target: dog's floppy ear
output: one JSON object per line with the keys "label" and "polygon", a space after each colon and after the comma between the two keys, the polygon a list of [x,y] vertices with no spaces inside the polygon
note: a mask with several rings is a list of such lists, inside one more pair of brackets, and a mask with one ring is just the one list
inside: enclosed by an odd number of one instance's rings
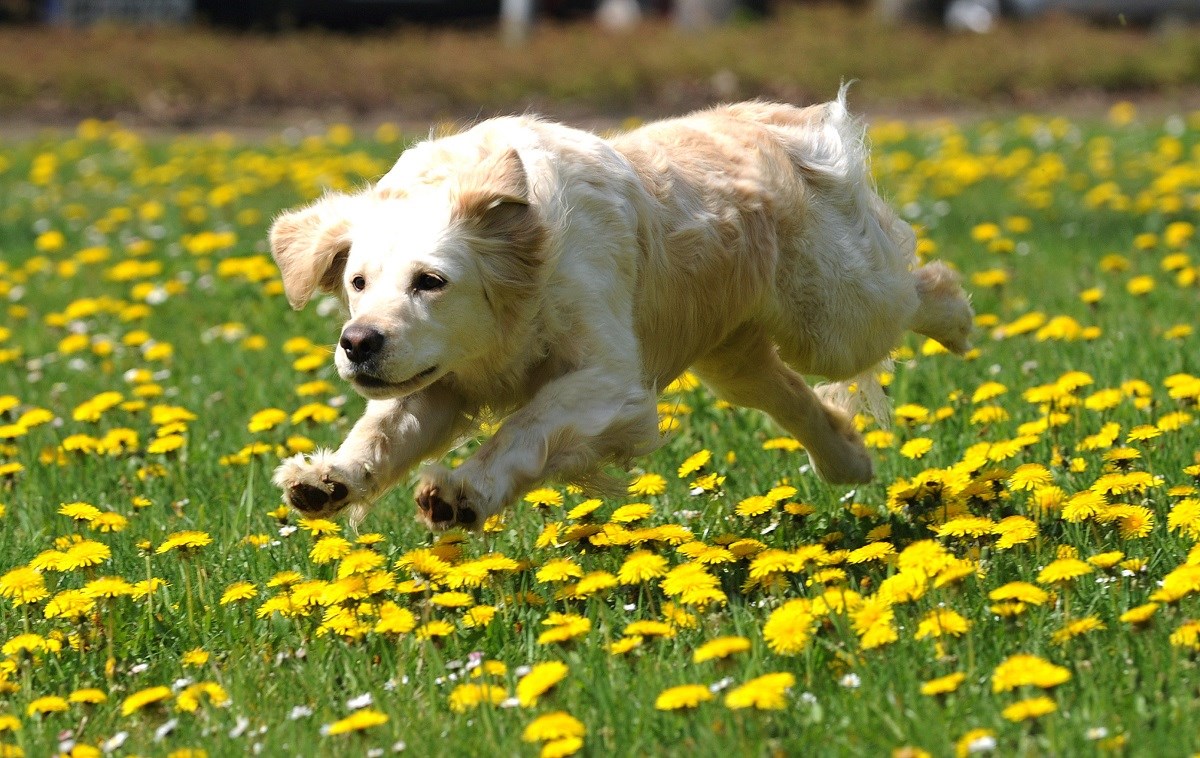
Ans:
{"label": "dog's floppy ear", "polygon": [[461,178],[452,213],[471,238],[477,261],[483,271],[484,294],[496,315],[502,322],[513,323],[520,319],[520,314],[535,302],[540,288],[545,251],[546,229],[537,210],[531,203],[528,176],[516,149],[510,149],[485,157],[477,168]]}
{"label": "dog's floppy ear", "polygon": [[542,226],[530,204],[528,175],[516,149],[510,148],[502,152],[486,157],[479,166],[461,179],[453,214],[468,226],[475,235],[486,240],[504,242],[513,254],[531,253],[540,246]]}
{"label": "dog's floppy ear", "polygon": [[283,214],[273,224],[269,234],[272,254],[280,270],[285,293],[290,305],[297,310],[303,308],[318,288],[328,292],[338,292],[350,245],[348,211],[351,198],[345,195],[330,195],[300,209]]}

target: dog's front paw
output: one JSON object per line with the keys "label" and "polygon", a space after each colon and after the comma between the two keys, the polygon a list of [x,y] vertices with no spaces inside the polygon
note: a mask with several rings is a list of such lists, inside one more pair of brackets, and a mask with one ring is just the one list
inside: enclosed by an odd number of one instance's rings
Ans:
{"label": "dog's front paw", "polygon": [[849,418],[838,412],[827,409],[826,411],[832,430],[830,444],[822,445],[819,451],[809,450],[810,461],[817,474],[825,481],[832,484],[864,484],[870,482],[874,476],[872,459],[860,435]]}
{"label": "dog's front paw", "polygon": [[452,472],[441,467],[430,467],[424,473],[414,493],[417,509],[417,519],[431,530],[440,531],[459,526],[472,530],[480,528],[483,520],[477,504],[478,496],[465,482],[457,481]]}
{"label": "dog's front paw", "polygon": [[334,514],[362,497],[348,472],[340,470],[332,459],[332,453],[319,451],[311,456],[297,455],[284,460],[276,470],[272,481],[282,490],[285,501],[292,507],[307,516],[322,516]]}

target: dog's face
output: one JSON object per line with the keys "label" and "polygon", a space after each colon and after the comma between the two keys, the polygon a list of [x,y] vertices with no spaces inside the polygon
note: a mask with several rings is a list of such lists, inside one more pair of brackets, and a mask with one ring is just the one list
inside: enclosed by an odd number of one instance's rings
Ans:
{"label": "dog's face", "polygon": [[334,356],[339,373],[367,398],[380,399],[407,396],[451,373],[467,371],[489,359],[538,286],[544,233],[536,212],[529,202],[527,180],[518,155],[512,151],[486,157],[439,182],[406,188],[373,189],[354,195],[331,195],[303,209],[280,216],[271,229],[272,252],[279,266],[288,300],[300,309],[318,288],[340,295],[351,314],[341,333]]}

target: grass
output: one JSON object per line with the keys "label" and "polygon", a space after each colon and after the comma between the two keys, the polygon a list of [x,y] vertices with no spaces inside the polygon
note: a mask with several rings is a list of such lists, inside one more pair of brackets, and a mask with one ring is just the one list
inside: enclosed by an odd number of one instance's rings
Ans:
{"label": "grass", "polygon": [[[127,754],[350,753],[475,754],[483,744],[500,754],[855,754],[954,755],[995,745],[994,753],[1183,755],[1200,749],[1197,689],[1199,339],[1194,331],[1198,243],[1192,223],[1200,194],[1196,116],[1144,120],[1124,104],[1104,124],[1029,117],[968,126],[876,124],[874,161],[882,189],[920,229],[921,249],[962,269],[979,313],[978,349],[963,361],[914,339],[900,348],[889,389],[898,411],[891,434],[868,426],[878,481],[852,491],[825,486],[806,471],[806,456],[756,413],[722,406],[700,387],[673,386],[663,398],[667,445],[637,464],[630,496],[603,501],[591,516],[569,515],[586,497],[559,487],[533,493],[482,537],[432,539],[414,523],[408,488],[398,488],[355,530],[288,514],[268,480],[279,455],[339,441],[363,404],[336,377],[329,358],[336,318],[288,310],[263,242],[267,219],[281,207],[382,174],[401,146],[394,131],[243,143],[222,136],[154,141],[92,120],[70,134],[0,147],[0,245],[7,318],[0,332],[0,503],[0,737],[6,755],[119,744]],[[695,663],[695,651],[718,637],[741,637],[741,653]],[[521,740],[534,720],[562,710],[581,723],[537,721],[546,747]],[[547,641],[553,612],[581,629],[571,640]],[[608,587],[635,556],[648,567],[644,578]],[[537,669],[521,684],[528,665],[561,662],[567,672]],[[945,694],[922,694],[922,685],[939,678]],[[535,704],[511,700],[545,687]]]}
{"label": "grass", "polygon": [[399,29],[361,37],[310,31],[278,36],[261,36],[200,29],[97,29],[0,28],[0,51],[25,64],[0,71],[0,106],[37,117],[131,114],[157,122],[183,123],[238,114],[303,109],[351,114],[390,112],[414,121],[461,117],[522,107],[617,114],[678,111],[721,100],[759,96],[803,102],[827,99],[844,79],[859,79],[859,101],[882,107],[1045,102],[1069,93],[1191,92],[1200,80],[1200,36],[1187,28],[1170,33],[1093,27],[1067,17],[1053,17],[1022,25],[1005,25],[987,36],[955,35],[928,28],[887,26],[867,12],[818,5],[786,8],[770,22],[737,24],[694,36],[682,35],[665,23],[647,23],[630,35],[608,35],[586,25],[543,25],[523,49],[507,49],[492,30]]}

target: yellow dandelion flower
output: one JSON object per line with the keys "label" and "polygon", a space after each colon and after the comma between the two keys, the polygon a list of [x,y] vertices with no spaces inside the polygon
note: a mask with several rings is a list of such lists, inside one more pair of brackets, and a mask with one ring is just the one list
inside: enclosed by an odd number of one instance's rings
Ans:
{"label": "yellow dandelion flower", "polygon": [[768,618],[763,628],[763,637],[772,651],[780,655],[795,655],[806,648],[816,628],[818,619],[812,611],[811,603],[806,599],[796,599],[788,602],[773,611]]}
{"label": "yellow dandelion flower", "polygon": [[734,654],[747,651],[751,646],[750,640],[740,636],[727,636],[716,638],[705,643],[695,650],[693,654],[693,662],[698,663],[710,660],[722,659]]}
{"label": "yellow dandelion flower", "polygon": [[583,739],[575,737],[567,737],[565,738],[545,742],[539,755],[539,758],[566,758],[578,752],[583,746]]}
{"label": "yellow dandelion flower", "polygon": [[669,688],[661,692],[656,698],[654,706],[658,710],[668,711],[695,708],[702,703],[710,701],[715,697],[707,686],[699,684],[686,684]]}
{"label": "yellow dandelion flower", "polygon": [[663,577],[667,572],[668,561],[664,556],[647,550],[638,550],[628,555],[618,571],[617,578],[619,583],[623,585],[636,584]]}
{"label": "yellow dandelion flower", "polygon": [[108,697],[106,693],[99,689],[93,688],[84,688],[72,692],[67,698],[68,702],[73,703],[92,705],[102,703],[107,701]]}
{"label": "yellow dandelion flower", "polygon": [[616,509],[610,516],[610,522],[621,524],[630,523],[645,519],[653,514],[653,506],[646,503],[635,503],[622,506]]}
{"label": "yellow dandelion flower", "polygon": [[641,497],[660,495],[666,491],[667,484],[667,480],[659,474],[651,473],[645,473],[635,478],[628,486],[627,490],[630,495]]}
{"label": "yellow dandelion flower", "polygon": [[374,632],[378,634],[406,634],[416,629],[416,619],[413,613],[407,609],[401,607],[392,601],[386,601],[380,607],[378,620],[373,628]]}
{"label": "yellow dandelion flower", "polygon": [[239,581],[231,584],[226,588],[219,601],[219,605],[228,605],[232,603],[248,600],[256,597],[258,593],[257,589],[253,583],[246,581]]}
{"label": "yellow dandelion flower", "polygon": [[563,711],[555,711],[540,716],[526,726],[522,733],[522,740],[528,742],[543,742],[571,738],[582,738],[586,733],[586,728],[583,723],[573,716]]}
{"label": "yellow dandelion flower", "polygon": [[253,415],[247,425],[248,432],[260,432],[272,429],[288,419],[288,414],[281,409],[275,408],[268,408],[257,412]]}
{"label": "yellow dandelion flower", "polygon": [[690,456],[681,463],[677,470],[678,478],[685,479],[694,475],[710,463],[712,458],[712,452],[706,449],[703,449]]}
{"label": "yellow dandelion flower", "polygon": [[644,642],[644,637],[636,635],[632,636],[623,636],[607,645],[607,649],[610,654],[614,656],[623,655],[641,646]]}
{"label": "yellow dandelion flower", "polygon": [[1051,698],[1044,696],[1039,696],[1016,702],[1004,709],[1001,714],[1005,719],[1015,722],[1030,720],[1049,714],[1057,710],[1057,705]]}
{"label": "yellow dandelion flower", "polygon": [[1061,645],[1076,637],[1089,632],[1106,628],[1104,623],[1097,616],[1089,616],[1068,623],[1051,634],[1051,641]]}
{"label": "yellow dandelion flower", "polygon": [[377,710],[367,708],[357,711],[345,718],[322,726],[320,731],[323,735],[332,736],[357,732],[387,723],[389,719],[387,715]]}
{"label": "yellow dandelion flower", "polygon": [[43,696],[33,700],[26,706],[26,712],[28,716],[44,716],[53,713],[65,711],[69,708],[66,699],[58,696]]}
{"label": "yellow dandelion flower", "polygon": [[0,596],[11,599],[16,606],[33,603],[41,600],[49,595],[41,573],[33,568],[25,567],[18,567],[7,572],[0,577]]}
{"label": "yellow dandelion flower", "polygon": [[1022,686],[1032,686],[1044,689],[1055,687],[1069,680],[1071,676],[1068,670],[1037,656],[1028,654],[1015,654],[1007,658],[994,669],[992,677],[993,693],[1007,692]]}
{"label": "yellow dandelion flower", "polygon": [[148,706],[168,700],[173,696],[169,687],[163,686],[156,686],[140,690],[128,696],[122,701],[121,712],[123,716],[128,716]]}
{"label": "yellow dandelion flower", "polygon": [[189,530],[170,534],[157,548],[155,552],[161,554],[177,549],[185,553],[212,544],[212,539],[210,535],[202,531]]}
{"label": "yellow dandelion flower", "polygon": [[537,641],[541,645],[565,642],[587,634],[591,629],[592,623],[589,618],[571,614],[552,613],[541,623],[550,628],[540,634]]}
{"label": "yellow dandelion flower", "polygon": [[507,697],[507,691],[502,687],[495,685],[480,683],[459,684],[450,694],[448,698],[448,704],[451,710],[457,713],[464,713],[482,705],[499,706]]}
{"label": "yellow dandelion flower", "polygon": [[201,648],[193,648],[182,655],[181,660],[181,664],[185,666],[199,667],[205,665],[210,658],[210,653]]}
{"label": "yellow dandelion flower", "polygon": [[527,493],[524,498],[525,502],[529,503],[537,507],[560,507],[563,503],[563,496],[559,491],[549,488],[540,488]]}
{"label": "yellow dandelion flower", "polygon": [[1076,558],[1059,558],[1049,564],[1038,573],[1037,581],[1041,584],[1057,584],[1066,582],[1093,572],[1094,568],[1083,561]]}
{"label": "yellow dandelion flower", "polygon": [[742,709],[751,707],[762,710],[783,710],[786,706],[786,693],[795,683],[795,676],[788,672],[772,673],[757,677],[731,690],[726,696],[724,702],[731,709]]}
{"label": "yellow dandelion flower", "polygon": [[957,637],[967,632],[971,627],[971,622],[960,614],[952,610],[943,608],[932,611],[922,619],[915,634],[915,639],[923,639],[927,637],[937,638],[946,635]]}
{"label": "yellow dandelion flower", "polygon": [[531,707],[537,704],[539,698],[569,675],[569,666],[559,661],[551,661],[534,665],[529,672],[518,681],[516,687],[516,696],[522,707]]}
{"label": "yellow dandelion flower", "polygon": [[951,674],[933,679],[922,683],[920,690],[921,694],[929,696],[942,695],[951,693],[957,690],[965,680],[966,676],[965,672],[956,672]]}

